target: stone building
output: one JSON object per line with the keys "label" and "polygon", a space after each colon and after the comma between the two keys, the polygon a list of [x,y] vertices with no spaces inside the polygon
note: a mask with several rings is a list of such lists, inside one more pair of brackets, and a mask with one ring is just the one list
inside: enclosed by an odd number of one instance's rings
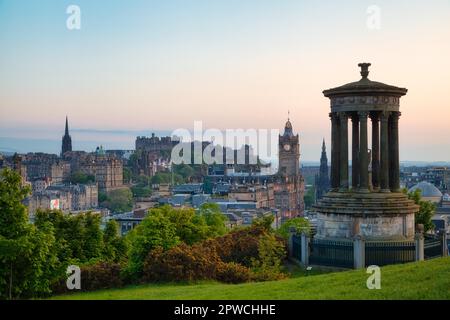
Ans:
{"label": "stone building", "polygon": [[231,201],[244,202],[254,202],[257,209],[264,208],[273,208],[275,204],[274,195],[274,185],[271,183],[263,185],[232,185],[228,193],[228,197]]}
{"label": "stone building", "polygon": [[321,199],[329,190],[330,188],[330,184],[328,164],[328,160],[326,152],[325,140],[323,140],[322,148],[322,152],[320,161],[320,165],[319,174],[315,176],[316,197],[316,201]]}
{"label": "stone building", "polygon": [[283,135],[279,135],[279,167],[274,188],[274,192],[275,208],[279,209],[282,220],[285,220],[302,215],[304,210],[304,180],[300,170],[300,156],[299,135],[294,135],[292,125],[288,118],[285,126]]}
{"label": "stone building", "polygon": [[[414,215],[419,208],[400,191],[399,142],[398,122],[400,115],[399,107],[400,97],[407,93],[407,89],[368,80],[370,64],[361,63],[361,80],[324,91],[324,95],[331,100],[331,129],[332,135],[331,158],[331,190],[312,208],[317,214],[317,239],[347,239],[360,236],[370,240],[412,240],[415,232]],[[351,144],[352,164],[352,183],[349,185],[349,158],[348,124],[349,118],[352,122],[352,139]],[[372,140],[371,159],[372,167],[371,184],[369,180],[368,118],[372,121]]]}
{"label": "stone building", "polygon": [[91,153],[87,153],[83,151],[78,151],[66,152],[64,157],[66,161],[70,163],[71,171],[72,173],[81,172],[87,175],[94,176],[99,189],[107,191],[116,188],[123,187],[123,161],[115,156],[103,153],[99,148],[99,152]]}
{"label": "stone building", "polygon": [[45,179],[49,179],[53,183],[60,183],[67,179],[70,175],[70,168],[69,164],[61,159],[57,156],[53,154],[37,153],[29,153],[22,156],[22,164],[26,169],[27,180],[32,182],[36,180]]}
{"label": "stone building", "polygon": [[90,185],[55,185],[49,186],[45,189],[39,191],[33,192],[31,196],[25,202],[28,207],[29,214],[32,218],[38,209],[58,209],[64,212],[81,211],[94,209],[98,207],[98,188],[96,184],[92,184]]}

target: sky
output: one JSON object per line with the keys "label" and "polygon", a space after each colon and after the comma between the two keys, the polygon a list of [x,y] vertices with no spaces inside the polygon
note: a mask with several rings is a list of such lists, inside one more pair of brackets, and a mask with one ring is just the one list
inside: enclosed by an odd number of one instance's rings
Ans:
{"label": "sky", "polygon": [[[59,152],[65,118],[68,114],[74,149],[92,150],[101,143],[106,149],[133,148],[135,135],[150,135],[152,131],[163,134],[179,128],[193,129],[194,121],[203,121],[203,128],[232,129],[282,129],[289,113],[294,129],[300,136],[302,161],[317,161],[320,156],[322,138],[330,146],[329,100],[322,95],[323,90],[360,79],[358,62],[372,62],[369,79],[408,88],[408,94],[401,99],[400,140],[400,159],[420,161],[450,161],[450,102],[446,95],[450,85],[450,2],[446,0],[416,1],[336,0],[312,1],[290,0],[64,0],[0,0],[0,150],[25,152],[32,151]],[[69,30],[65,24],[68,17],[66,10],[69,5],[77,5],[81,10],[81,30]],[[380,10],[379,28],[370,27],[367,22],[373,18],[372,5]]]}

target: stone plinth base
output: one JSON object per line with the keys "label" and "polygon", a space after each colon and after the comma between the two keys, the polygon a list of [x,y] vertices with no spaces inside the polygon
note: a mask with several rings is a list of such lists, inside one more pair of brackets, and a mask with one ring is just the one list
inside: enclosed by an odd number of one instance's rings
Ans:
{"label": "stone plinth base", "polygon": [[317,213],[317,233],[315,238],[322,239],[351,239],[357,236],[361,236],[367,240],[412,240],[414,237],[414,215],[420,209],[413,201],[408,199],[403,193],[368,193],[346,192],[330,192],[324,196],[320,202],[313,207],[313,211]]}

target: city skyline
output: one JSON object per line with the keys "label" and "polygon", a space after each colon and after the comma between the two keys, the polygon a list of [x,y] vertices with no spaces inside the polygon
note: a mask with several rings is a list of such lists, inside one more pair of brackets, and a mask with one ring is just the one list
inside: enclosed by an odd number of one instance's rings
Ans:
{"label": "city skyline", "polygon": [[450,62],[446,58],[450,53],[449,35],[450,3],[436,0],[431,8],[426,3],[377,1],[381,12],[380,30],[371,30],[366,24],[368,16],[367,8],[374,3],[366,1],[349,1],[343,6],[328,1],[319,5],[300,1],[285,1],[279,4],[269,1],[228,1],[189,3],[173,1],[163,3],[134,1],[125,4],[111,0],[106,6],[100,1],[75,1],[82,11],[81,30],[67,31],[65,10],[71,2],[40,1],[26,4],[5,0],[0,3],[0,40],[6,44],[0,55],[0,98],[2,102],[0,124],[0,149],[4,150],[16,146],[23,153],[32,147],[58,154],[64,129],[63,123],[65,116],[69,118],[74,149],[92,150],[99,143],[110,149],[134,147],[134,133],[169,132],[178,128],[192,128],[194,120],[202,120],[205,127],[224,129],[229,128],[282,129],[289,109],[294,130],[300,134],[301,161],[318,161],[322,139],[330,146],[329,104],[321,91],[340,84],[359,80],[358,62],[372,62],[370,79],[408,88],[408,94],[402,101],[404,113],[400,120],[400,160],[435,161],[450,161],[450,147],[448,123],[448,101],[440,97],[450,79]]}

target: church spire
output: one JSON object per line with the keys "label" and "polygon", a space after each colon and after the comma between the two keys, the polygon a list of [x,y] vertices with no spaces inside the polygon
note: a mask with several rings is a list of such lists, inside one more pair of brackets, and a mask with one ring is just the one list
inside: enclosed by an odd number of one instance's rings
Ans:
{"label": "church spire", "polygon": [[69,135],[68,122],[68,118],[66,114],[65,130],[65,135]]}
{"label": "church spire", "polygon": [[323,137],[322,151],[324,153],[326,153],[326,147],[324,138]]}
{"label": "church spire", "polygon": [[72,151],[72,142],[71,138],[69,134],[68,119],[67,115],[66,117],[65,128],[65,133],[62,139],[62,145],[61,152],[61,156],[64,156],[65,153],[68,152]]}

